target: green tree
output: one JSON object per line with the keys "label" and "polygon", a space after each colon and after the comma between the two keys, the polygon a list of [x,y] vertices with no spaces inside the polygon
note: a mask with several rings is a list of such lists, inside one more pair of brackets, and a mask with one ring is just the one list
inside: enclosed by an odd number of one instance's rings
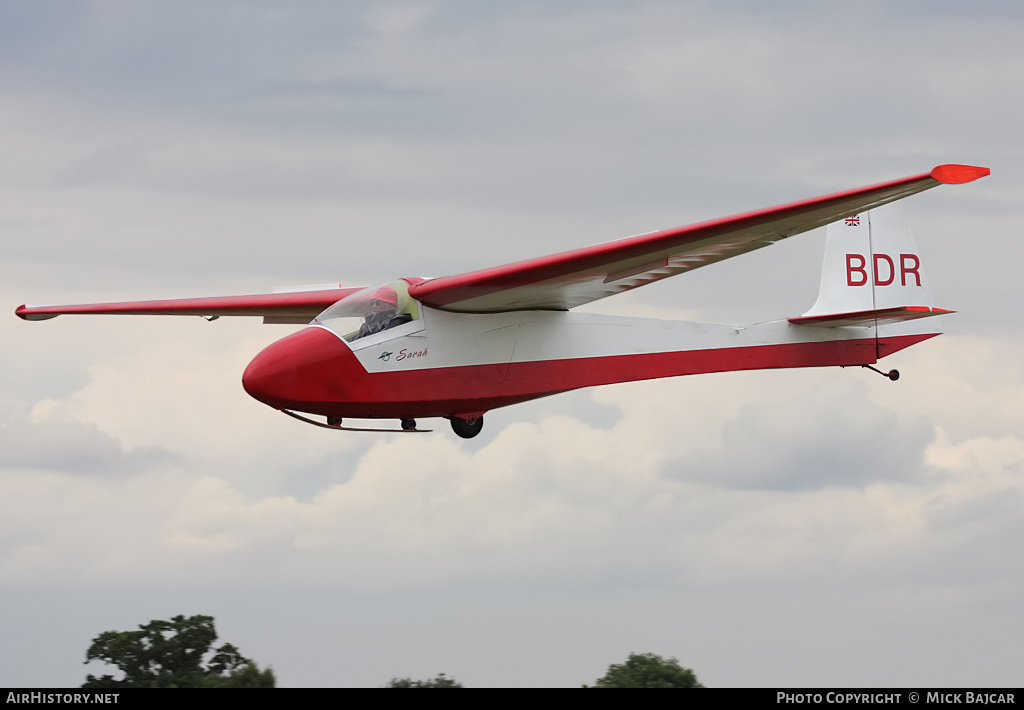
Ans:
{"label": "green tree", "polygon": [[643,654],[630,653],[626,662],[622,664],[612,664],[604,676],[598,679],[593,686],[583,686],[598,688],[703,688],[692,669],[683,668],[675,658],[665,659],[653,653]]}
{"label": "green tree", "polygon": [[383,687],[388,688],[463,688],[463,685],[452,678],[448,678],[444,673],[441,673],[435,678],[423,681],[417,681],[407,678],[393,678]]}
{"label": "green tree", "polygon": [[[124,678],[117,680],[111,675],[96,677],[89,674],[82,688],[147,687],[151,688],[194,687],[275,687],[275,678],[271,667],[261,671],[254,662],[243,657],[234,645],[226,643],[215,649],[211,649],[217,637],[213,617],[199,615],[186,618],[180,614],[169,621],[155,620],[140,626],[138,631],[107,631],[96,637],[87,651],[85,664],[97,659],[116,666],[124,673]],[[212,652],[212,658],[204,660]]]}

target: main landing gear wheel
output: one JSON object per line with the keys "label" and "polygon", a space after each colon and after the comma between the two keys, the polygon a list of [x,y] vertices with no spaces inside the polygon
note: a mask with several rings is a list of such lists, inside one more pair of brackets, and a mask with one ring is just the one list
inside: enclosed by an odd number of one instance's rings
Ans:
{"label": "main landing gear wheel", "polygon": [[472,438],[479,434],[482,429],[483,423],[483,417],[481,416],[474,419],[465,419],[453,416],[449,418],[454,433],[460,437],[467,439]]}
{"label": "main landing gear wheel", "polygon": [[416,429],[416,420],[409,418],[405,418],[401,420],[401,426],[402,430],[407,431],[411,431]]}

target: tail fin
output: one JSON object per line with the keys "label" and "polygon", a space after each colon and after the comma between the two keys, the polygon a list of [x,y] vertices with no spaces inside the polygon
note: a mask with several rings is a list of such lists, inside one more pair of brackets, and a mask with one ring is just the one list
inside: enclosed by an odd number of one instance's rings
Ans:
{"label": "tail fin", "polygon": [[[834,326],[849,325],[880,325],[954,312],[935,307],[919,254],[900,201],[857,215],[853,215],[828,226],[825,256],[818,299],[806,314],[789,320],[798,325]],[[933,327],[929,332],[935,334],[941,332]]]}

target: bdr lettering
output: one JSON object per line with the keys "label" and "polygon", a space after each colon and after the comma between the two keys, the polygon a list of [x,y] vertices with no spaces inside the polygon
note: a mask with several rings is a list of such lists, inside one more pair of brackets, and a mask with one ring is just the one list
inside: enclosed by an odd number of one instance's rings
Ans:
{"label": "bdr lettering", "polygon": [[[892,257],[882,253],[873,254],[872,273],[872,278],[874,286],[887,286],[893,284],[896,276],[897,268]],[[846,258],[847,286],[862,286],[868,284],[867,259],[863,254],[847,253]],[[912,275],[914,284],[920,288],[922,284],[919,272],[920,264],[918,256],[914,254],[899,254],[899,266],[900,284],[904,286],[908,285],[908,275]]]}

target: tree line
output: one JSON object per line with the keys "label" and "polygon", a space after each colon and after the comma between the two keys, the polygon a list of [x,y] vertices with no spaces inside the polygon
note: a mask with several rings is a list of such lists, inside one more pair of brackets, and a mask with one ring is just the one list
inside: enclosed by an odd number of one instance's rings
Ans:
{"label": "tree line", "polygon": [[[276,678],[271,666],[261,669],[255,661],[244,657],[234,645],[226,643],[214,648],[217,636],[213,617],[200,615],[188,617],[178,615],[168,621],[156,620],[139,626],[137,631],[107,631],[95,637],[86,654],[86,662],[101,661],[119,668],[124,677],[88,675],[82,688],[276,688]],[[611,664],[604,676],[583,688],[702,688],[694,672],[681,666],[676,658],[666,658],[650,653],[630,653],[624,664]],[[423,680],[393,677],[383,688],[463,688],[463,684],[441,672],[434,678]]]}

